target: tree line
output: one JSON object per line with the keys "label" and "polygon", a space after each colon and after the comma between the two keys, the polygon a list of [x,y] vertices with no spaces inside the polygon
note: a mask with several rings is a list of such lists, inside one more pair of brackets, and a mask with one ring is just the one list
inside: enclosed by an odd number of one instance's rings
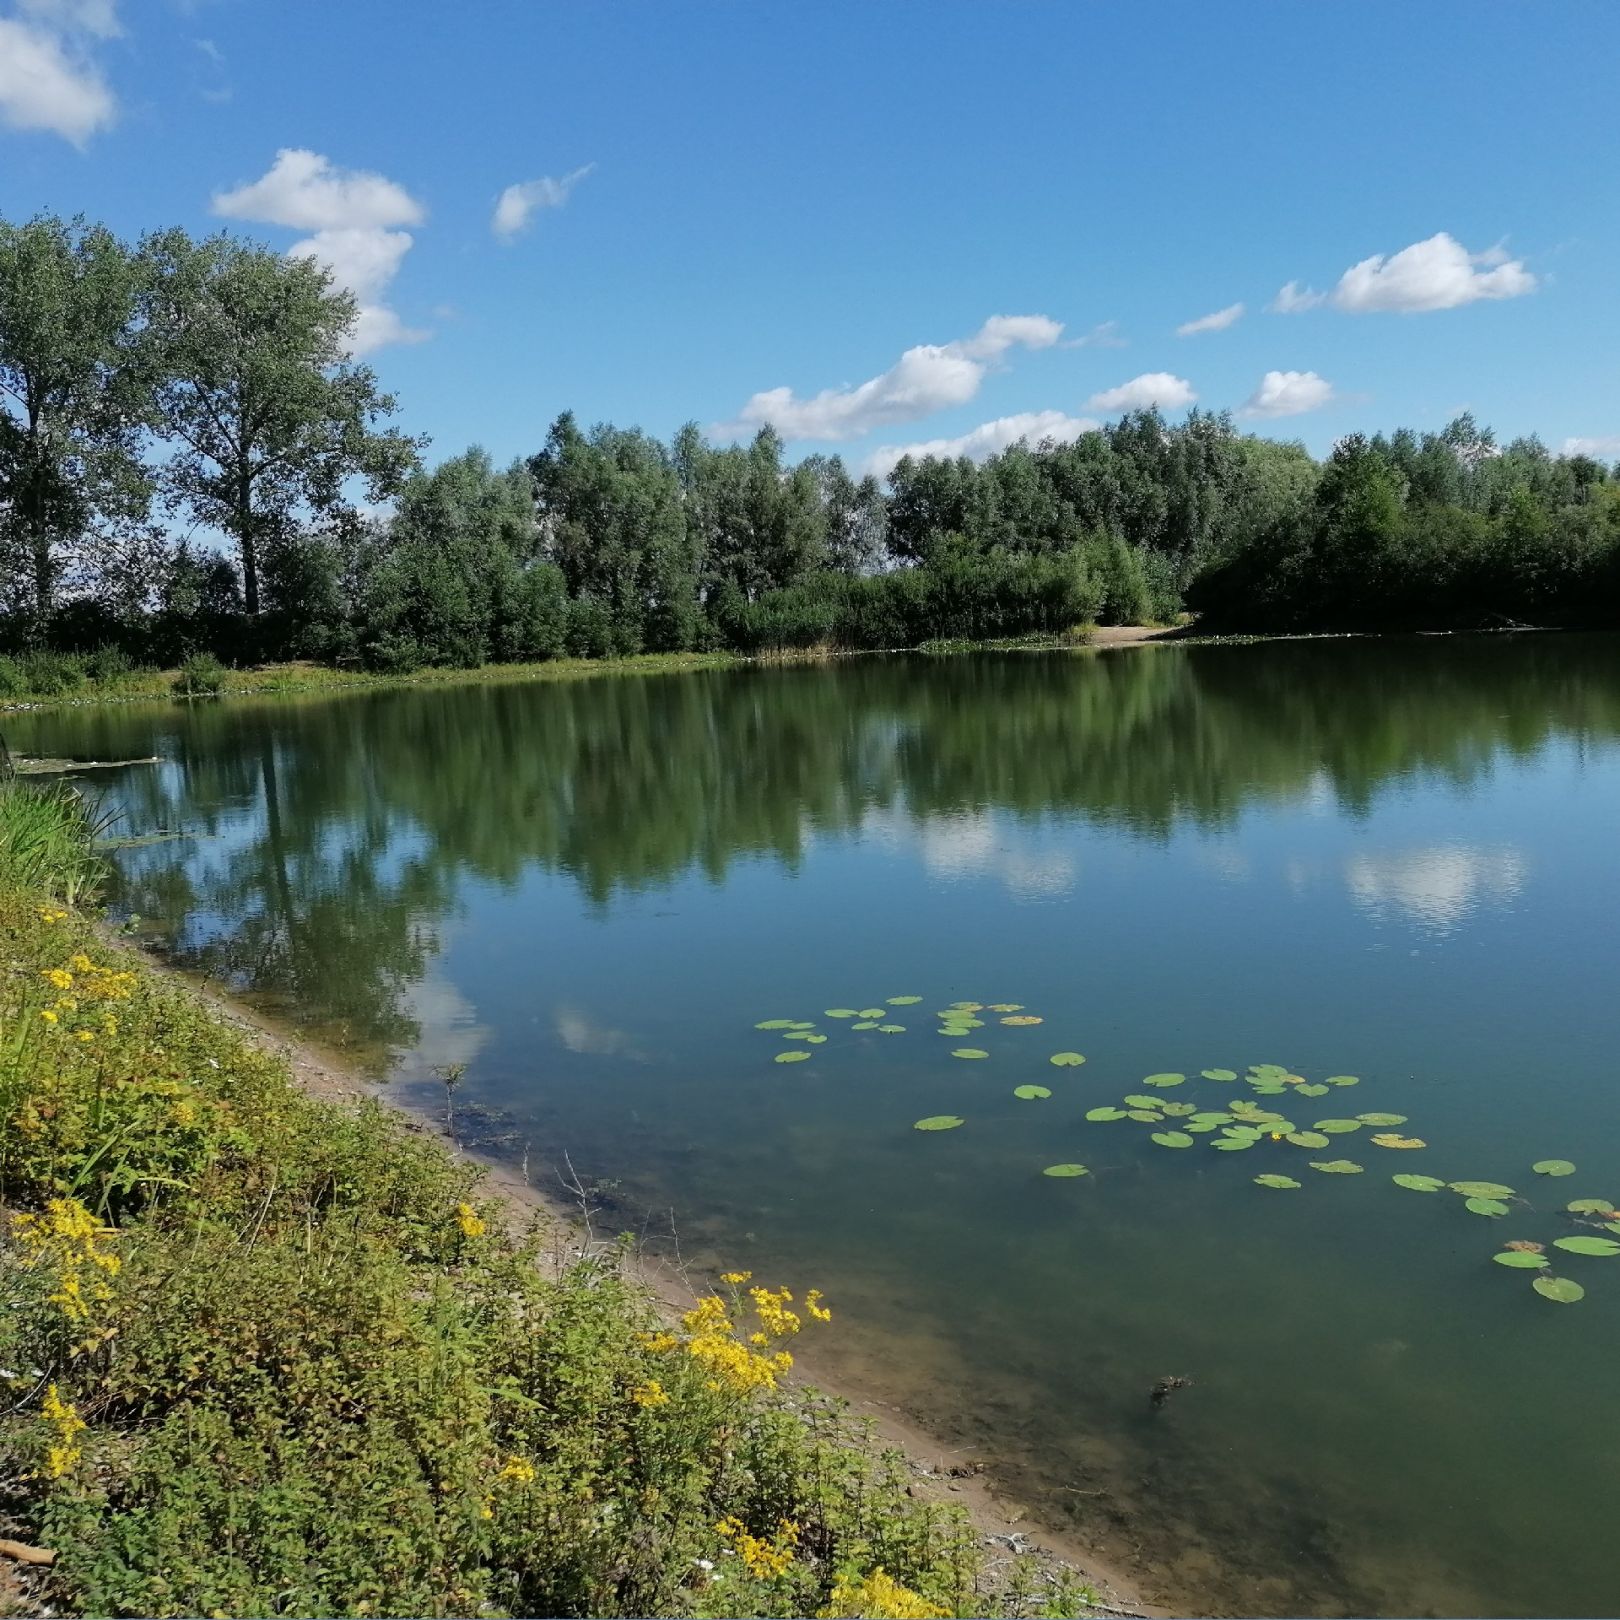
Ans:
{"label": "tree line", "polygon": [[0,227],[0,653],[48,650],[160,664],[208,650],[235,661],[304,657],[381,669],[716,648],[881,647],[1169,619],[1190,606],[1214,629],[1263,630],[1620,620],[1620,475],[1591,457],[1553,454],[1532,437],[1501,446],[1466,415],[1440,433],[1351,436],[1320,464],[1301,447],[1240,433],[1229,416],[1194,410],[1179,424],[1142,410],[1066,443],[1018,444],[987,460],[904,457],[883,484],[821,454],[791,464],[768,426],[747,445],[714,446],[690,423],[665,442],[640,431],[558,417],[543,447],[503,469],[476,447],[428,469],[424,442],[392,426],[398,404],[346,350],[356,304],[318,264],[224,234],[200,240],[173,229],[127,244],[100,225],[45,216]]}

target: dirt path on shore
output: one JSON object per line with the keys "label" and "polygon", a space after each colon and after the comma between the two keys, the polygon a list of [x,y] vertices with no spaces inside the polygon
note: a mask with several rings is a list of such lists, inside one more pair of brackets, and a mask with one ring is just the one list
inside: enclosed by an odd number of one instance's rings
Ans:
{"label": "dirt path on shore", "polygon": [[[1034,1555],[1046,1568],[1068,1570],[1097,1593],[1091,1612],[1150,1620],[1195,1610],[1146,1602],[1140,1591],[1154,1584],[1151,1570],[1130,1568],[1137,1561],[1123,1548],[1113,1556],[1104,1527],[1099,1527],[1100,1548],[1034,1517],[974,1455],[945,1445],[895,1406],[816,1375],[816,1358],[813,1351],[799,1355],[798,1384],[808,1384],[846,1403],[853,1414],[870,1422],[880,1441],[903,1452],[916,1476],[911,1493],[961,1507],[969,1516],[993,1568],[1020,1554]],[[539,1215],[560,1223],[551,1262],[560,1266],[585,1253],[592,1242],[608,1246],[600,1236],[593,1238],[579,1208],[535,1185],[522,1168],[455,1141],[442,1122],[399,1105],[386,1085],[366,1078],[338,1054],[290,1034],[266,1016],[213,985],[172,967],[110,926],[103,930],[110,944],[141,956],[152,971],[182,984],[250,1042],[285,1059],[299,1085],[312,1097],[338,1103],[374,1098],[395,1112],[401,1130],[432,1135],[483,1173],[483,1190],[506,1207],[513,1231],[526,1230]],[[639,1249],[634,1271],[674,1320],[708,1284],[688,1276],[681,1266]]]}

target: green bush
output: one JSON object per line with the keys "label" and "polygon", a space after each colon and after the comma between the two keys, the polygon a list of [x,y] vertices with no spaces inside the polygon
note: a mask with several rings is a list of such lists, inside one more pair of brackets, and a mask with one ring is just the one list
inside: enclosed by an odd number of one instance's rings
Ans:
{"label": "green bush", "polygon": [[175,678],[173,688],[176,695],[189,697],[202,696],[218,696],[223,690],[227,672],[224,665],[212,654],[204,652],[191,655],[185,660]]}

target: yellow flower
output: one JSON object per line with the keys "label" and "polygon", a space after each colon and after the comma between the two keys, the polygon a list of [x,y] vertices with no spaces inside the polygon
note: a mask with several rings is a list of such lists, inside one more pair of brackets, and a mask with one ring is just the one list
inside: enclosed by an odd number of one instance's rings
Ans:
{"label": "yellow flower", "polygon": [[69,966],[76,971],[84,973],[90,973],[96,971],[94,964],[87,955],[81,952],[76,954],[70,958]]}
{"label": "yellow flower", "polygon": [[457,1220],[463,1234],[469,1238],[475,1238],[483,1235],[487,1229],[487,1224],[477,1213],[471,1204],[464,1202],[457,1205]]}
{"label": "yellow flower", "polygon": [[797,1522],[781,1519],[776,1533],[769,1541],[753,1536],[735,1515],[721,1519],[715,1528],[718,1534],[733,1546],[749,1573],[759,1579],[771,1579],[784,1574],[791,1565],[800,1530]]}
{"label": "yellow flower", "polygon": [[835,1620],[839,1617],[870,1617],[874,1620],[943,1620],[951,1611],[933,1604],[894,1580],[879,1566],[866,1576],[856,1579],[840,1573],[835,1579],[827,1605],[818,1612],[824,1620]]}
{"label": "yellow flower", "polygon": [[89,1030],[80,1030],[77,1034],[77,1039],[83,1043],[93,1042],[96,1038],[94,1032]]}
{"label": "yellow flower", "polygon": [[41,1018],[49,1024],[54,1025],[58,1023],[58,1014],[53,1010],[48,1008],[42,1009],[40,1014]]}
{"label": "yellow flower", "polygon": [[48,1386],[41,1413],[57,1429],[57,1438],[47,1452],[45,1471],[47,1478],[57,1479],[69,1472],[82,1458],[82,1450],[76,1439],[88,1427],[73,1405],[61,1401],[56,1383]]}
{"label": "yellow flower", "polygon": [[532,1464],[524,1459],[514,1456],[509,1458],[500,1471],[498,1476],[502,1481],[512,1484],[525,1485],[533,1482],[536,1476],[536,1472]]}
{"label": "yellow flower", "polygon": [[721,1281],[729,1285],[735,1286],[745,1283],[751,1279],[752,1275],[751,1271],[731,1271],[721,1275]]}
{"label": "yellow flower", "polygon": [[641,1335],[641,1342],[644,1347],[655,1352],[667,1352],[678,1347],[679,1341],[675,1336],[667,1331]]}
{"label": "yellow flower", "polygon": [[812,1289],[807,1292],[804,1301],[806,1308],[813,1319],[822,1322],[827,1322],[831,1320],[831,1310],[822,1305],[823,1293],[818,1289]]}
{"label": "yellow flower", "polygon": [[72,973],[60,968],[54,968],[43,971],[41,976],[56,988],[64,991],[71,988],[74,982]]}
{"label": "yellow flower", "polygon": [[646,1409],[661,1406],[669,1403],[670,1397],[658,1380],[654,1379],[630,1391],[630,1399],[639,1407]]}

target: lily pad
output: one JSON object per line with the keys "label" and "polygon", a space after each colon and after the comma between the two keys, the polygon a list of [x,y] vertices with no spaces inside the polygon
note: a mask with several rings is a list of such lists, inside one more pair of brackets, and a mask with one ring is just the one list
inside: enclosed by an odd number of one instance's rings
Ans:
{"label": "lily pad", "polygon": [[1177,1086],[1185,1083],[1186,1078],[1185,1074],[1177,1073],[1160,1073],[1144,1077],[1142,1084],[1162,1088],[1167,1088]]}
{"label": "lily pad", "polygon": [[1158,1110],[1160,1106],[1160,1099],[1154,1096],[1139,1094],[1126,1095],[1122,1100],[1127,1107],[1143,1109]]}
{"label": "lily pad", "polygon": [[1393,1132],[1384,1132],[1373,1135],[1370,1139],[1374,1144],[1387,1149],[1422,1149],[1428,1144],[1422,1139],[1404,1136]]}
{"label": "lily pad", "polygon": [[1532,1287],[1543,1297],[1558,1303],[1574,1303],[1585,1297],[1585,1290],[1581,1285],[1567,1278],[1539,1276],[1532,1280]]}
{"label": "lily pad", "polygon": [[813,1020],[790,1021],[787,1027],[802,1030],[809,1030],[815,1027]]}
{"label": "lily pad", "polygon": [[1346,1087],[1360,1084],[1360,1077],[1348,1075],[1326,1077],[1323,1083],[1332,1086]]}
{"label": "lily pad", "polygon": [[1256,1127],[1239,1124],[1225,1127],[1223,1133],[1226,1137],[1243,1140],[1250,1143],[1260,1140],[1264,1133]]}
{"label": "lily pad", "polygon": [[951,1004],[951,1010],[969,1013],[973,1013],[984,1010],[984,1004],[970,1001],[959,1001]]}
{"label": "lily pad", "polygon": [[953,1050],[952,1056],[961,1059],[983,1059],[988,1057],[989,1053],[985,1049],[963,1047]]}
{"label": "lily pad", "polygon": [[1362,1122],[1356,1119],[1347,1119],[1337,1118],[1316,1121],[1314,1127],[1316,1131],[1331,1134],[1345,1134],[1360,1130]]}
{"label": "lily pad", "polygon": [[1207,1134],[1217,1130],[1217,1121],[1200,1121],[1195,1118],[1183,1120],[1182,1128],[1187,1131],[1199,1134]]}
{"label": "lily pad", "polygon": [[1610,1238],[1598,1237],[1571,1236],[1556,1239],[1553,1246],[1567,1252],[1590,1256],[1612,1256],[1620,1253],[1620,1243]]}
{"label": "lily pad", "polygon": [[1475,1197],[1489,1199],[1500,1199],[1514,1196],[1514,1190],[1502,1184],[1485,1181],[1454,1181],[1447,1184],[1451,1190],[1467,1197]]}
{"label": "lily pad", "polygon": [[1050,1057],[1049,1061],[1053,1066],[1070,1067],[1082,1065],[1086,1060],[1081,1054],[1074,1052],[1059,1052]]}
{"label": "lily pad", "polygon": [[1049,1166],[1042,1171],[1043,1176],[1058,1178],[1070,1178],[1082,1176],[1089,1174],[1088,1168],[1081,1164],[1068,1163]]}
{"label": "lily pad", "polygon": [[1299,1189],[1303,1184],[1296,1179],[1285,1175],[1269,1173],[1256,1176],[1254,1180],[1256,1184],[1270,1188],[1285,1189]]}
{"label": "lily pad", "polygon": [[1110,1122],[1119,1120],[1127,1117],[1126,1111],[1112,1106],[1100,1106],[1087,1111],[1084,1117],[1089,1121],[1096,1122]]}
{"label": "lily pad", "polygon": [[1281,1079],[1286,1076],[1289,1072],[1284,1066],[1270,1063],[1250,1065],[1249,1074],[1259,1078],[1272,1078]]}
{"label": "lily pad", "polygon": [[1003,1016],[1000,1021],[1004,1026],[1023,1027],[1038,1025],[1044,1022],[1043,1017],[1025,1014]]}
{"label": "lily pad", "polygon": [[1003,1003],[989,1005],[987,1009],[999,1013],[1016,1013],[1023,1010],[1023,1004]]}
{"label": "lily pad", "polygon": [[963,1117],[951,1115],[941,1115],[924,1118],[914,1123],[913,1129],[920,1131],[940,1131],[953,1129],[961,1126],[964,1122]]}
{"label": "lily pad", "polygon": [[1585,1198],[1572,1201],[1565,1206],[1570,1213],[1593,1213],[1608,1214],[1614,1212],[1614,1205],[1607,1200],[1599,1198]]}
{"label": "lily pad", "polygon": [[1194,1113],[1191,1117],[1195,1123],[1206,1124],[1212,1127],[1229,1123],[1232,1117],[1228,1111],[1202,1110]]}
{"label": "lily pad", "polygon": [[864,1019],[854,1023],[850,1026],[853,1030],[860,1031],[869,1031],[880,1027],[876,1020],[868,1019]]}
{"label": "lily pad", "polygon": [[1315,1149],[1328,1146],[1331,1138],[1323,1133],[1312,1131],[1297,1131],[1288,1134],[1286,1139],[1292,1144],[1301,1147]]}
{"label": "lily pad", "polygon": [[844,1008],[825,1009],[824,1016],[837,1019],[852,1019],[858,1016],[856,1010]]}
{"label": "lily pad", "polygon": [[1224,1151],[1239,1151],[1254,1147],[1256,1139],[1251,1137],[1232,1137],[1228,1136],[1216,1141],[1211,1145],[1217,1150]]}
{"label": "lily pad", "polygon": [[891,1023],[877,1025],[878,1032],[888,1034],[901,1033],[905,1032],[905,1026]]}
{"label": "lily pad", "polygon": [[1470,1197],[1465,1200],[1465,1208],[1478,1215],[1494,1218],[1498,1218],[1509,1213],[1509,1206],[1499,1200],[1483,1197]]}
{"label": "lily pad", "polygon": [[807,1060],[813,1055],[806,1051],[798,1049],[792,1049],[775,1054],[774,1061],[778,1063],[793,1063]]}
{"label": "lily pad", "polygon": [[1529,1252],[1504,1250],[1493,1255],[1492,1259],[1496,1263],[1510,1268],[1540,1270],[1547,1268],[1548,1263],[1542,1254]]}
{"label": "lily pad", "polygon": [[1160,1112],[1169,1117],[1187,1118],[1197,1113],[1196,1104],[1184,1102],[1166,1102],[1160,1105]]}
{"label": "lily pad", "polygon": [[1399,1126],[1408,1123],[1408,1116],[1392,1113],[1369,1112],[1354,1116],[1362,1123],[1370,1126],[1385,1127]]}
{"label": "lily pad", "polygon": [[1562,1177],[1574,1173],[1576,1166],[1568,1160],[1556,1159],[1547,1159],[1534,1163],[1531,1167],[1534,1173],[1555,1177]]}
{"label": "lily pad", "polygon": [[1311,1168],[1328,1174],[1354,1174],[1363,1172],[1363,1167],[1353,1161],[1339,1159],[1328,1161],[1311,1161]]}
{"label": "lily pad", "polygon": [[1127,1117],[1137,1122],[1158,1124],[1162,1122],[1162,1115],[1156,1111],[1141,1109],[1132,1109],[1127,1111]]}
{"label": "lily pad", "polygon": [[1283,1116],[1266,1110],[1250,1109],[1245,1112],[1242,1117],[1245,1121],[1257,1126],[1262,1126],[1269,1131],[1274,1131],[1281,1125],[1287,1124],[1289,1129],[1293,1128],[1291,1122],[1284,1121]]}
{"label": "lily pad", "polygon": [[1442,1189],[1446,1184],[1438,1178],[1415,1174],[1397,1174],[1392,1177],[1392,1181],[1397,1185],[1407,1189],[1423,1192],[1434,1192]]}
{"label": "lily pad", "polygon": [[1229,1069],[1214,1068],[1201,1071],[1201,1077],[1211,1081],[1220,1082],[1226,1082],[1235,1081],[1237,1077],[1236,1072]]}
{"label": "lily pad", "polygon": [[880,1019],[885,1016],[885,1010],[882,1006],[860,1009],[859,1017],[870,1019]]}
{"label": "lily pad", "polygon": [[772,1031],[797,1027],[794,1021],[783,1019],[771,1019],[756,1023],[753,1027],[757,1030]]}
{"label": "lily pad", "polygon": [[886,998],[886,1004],[892,1006],[906,1006],[918,1004],[924,998],[914,995],[903,995]]}
{"label": "lily pad", "polygon": [[1326,1084],[1311,1083],[1299,1085],[1296,1089],[1299,1095],[1303,1096],[1316,1097],[1326,1095],[1330,1089]]}
{"label": "lily pad", "polygon": [[1252,1086],[1253,1093],[1257,1096],[1279,1096],[1285,1094],[1289,1089],[1287,1085],[1281,1081],[1273,1082],[1255,1082]]}
{"label": "lily pad", "polygon": [[1180,1131],[1154,1132],[1151,1138],[1156,1144],[1171,1148],[1186,1148],[1193,1146],[1193,1137],[1184,1132]]}
{"label": "lily pad", "polygon": [[1025,1084],[1014,1088],[1014,1096],[1023,1100],[1048,1099],[1052,1094],[1049,1088],[1031,1084]]}

